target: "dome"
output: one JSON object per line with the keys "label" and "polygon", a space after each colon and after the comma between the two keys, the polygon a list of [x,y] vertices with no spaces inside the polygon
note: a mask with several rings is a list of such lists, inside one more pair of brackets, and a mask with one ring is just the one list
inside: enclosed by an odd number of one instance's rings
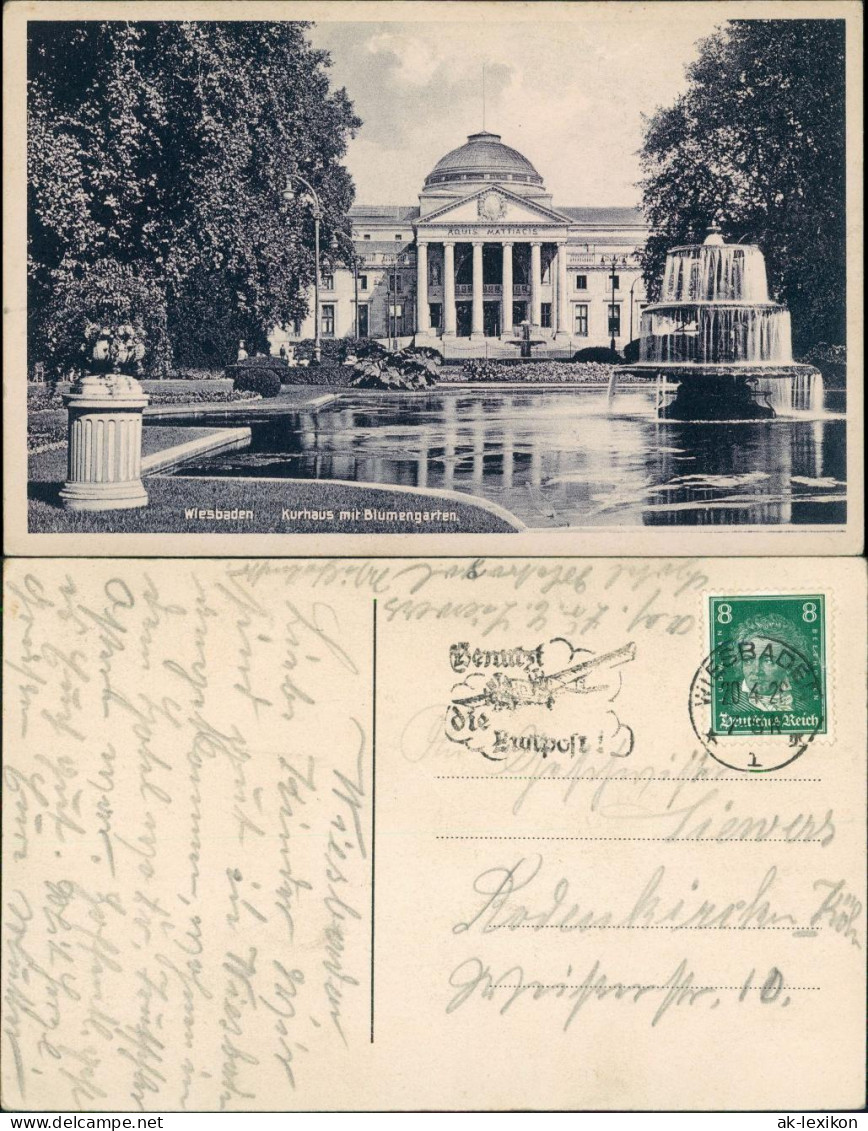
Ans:
{"label": "dome", "polygon": [[502,143],[500,135],[486,131],[470,134],[465,144],[451,151],[439,160],[432,171],[425,179],[425,188],[443,184],[464,181],[510,181],[541,186],[544,182],[530,161],[517,151]]}

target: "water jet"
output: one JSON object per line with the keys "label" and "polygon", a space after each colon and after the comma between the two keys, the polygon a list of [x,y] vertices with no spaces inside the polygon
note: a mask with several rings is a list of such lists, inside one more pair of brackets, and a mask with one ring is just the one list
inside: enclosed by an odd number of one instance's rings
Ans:
{"label": "water jet", "polygon": [[767,419],[794,409],[811,409],[822,403],[822,376],[814,367],[792,361],[790,316],[787,308],[769,299],[764,256],[755,244],[725,244],[717,219],[709,228],[704,242],[672,248],[667,255],[660,300],[646,307],[641,316],[639,361],[617,370],[676,385],[675,398],[657,409],[660,417],[685,420]]}

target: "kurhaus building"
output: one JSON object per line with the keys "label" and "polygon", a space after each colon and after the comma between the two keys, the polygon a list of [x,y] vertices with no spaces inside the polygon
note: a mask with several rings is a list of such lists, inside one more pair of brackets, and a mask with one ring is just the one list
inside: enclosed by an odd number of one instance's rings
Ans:
{"label": "kurhaus building", "polygon": [[[320,299],[321,337],[373,337],[434,346],[448,357],[517,355],[524,322],[529,325],[535,353],[566,353],[590,346],[608,345],[613,337],[619,349],[637,335],[644,296],[637,255],[648,233],[638,209],[555,206],[539,173],[526,157],[503,143],[499,135],[482,130],[443,157],[425,179],[418,206],[354,206],[351,211],[355,266],[322,272]],[[313,315],[274,337],[272,348],[314,335]]]}

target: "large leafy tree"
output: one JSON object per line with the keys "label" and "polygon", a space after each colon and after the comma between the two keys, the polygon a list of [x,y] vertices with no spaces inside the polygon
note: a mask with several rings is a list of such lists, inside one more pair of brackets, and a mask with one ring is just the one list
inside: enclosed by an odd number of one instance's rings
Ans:
{"label": "large leafy tree", "polygon": [[643,267],[649,295],[658,295],[666,251],[674,245],[702,239],[705,227],[718,211],[722,213],[725,239],[757,243],[766,256],[771,289],[792,311],[795,344],[802,349],[817,341],[845,342],[845,37],[843,21],[818,19],[794,20],[734,20],[702,43],[698,59],[687,71],[689,86],[673,105],[647,119],[642,158],[644,209],[653,231],[644,252]]}
{"label": "large leafy tree", "polygon": [[37,22],[31,24],[28,57],[29,132],[28,141],[29,330],[31,359],[43,358],[58,370],[72,366],[83,323],[112,315],[139,320],[149,337],[151,364],[166,366],[171,341],[177,361],[192,363],[195,356],[223,363],[229,343],[240,336],[260,345],[269,326],[303,316],[313,269],[311,208],[300,199],[288,204],[281,196],[287,176],[300,174],[315,186],[322,205],[325,247],[334,228],[348,229],[346,217],[354,193],[350,177],[341,162],[349,138],[360,124],[344,91],[330,89],[327,53],[313,49],[300,22]]}

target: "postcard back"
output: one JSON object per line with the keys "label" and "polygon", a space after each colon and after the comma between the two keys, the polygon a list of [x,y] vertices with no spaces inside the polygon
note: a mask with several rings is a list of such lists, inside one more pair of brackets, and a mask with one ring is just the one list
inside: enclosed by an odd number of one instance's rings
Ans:
{"label": "postcard back", "polygon": [[438,560],[12,561],[6,569],[3,1053],[3,1106],[21,1110],[217,1110],[529,1108],[630,1109],[846,1108],[860,1105],[864,1088],[865,858],[865,564],[852,560],[475,559]]}

